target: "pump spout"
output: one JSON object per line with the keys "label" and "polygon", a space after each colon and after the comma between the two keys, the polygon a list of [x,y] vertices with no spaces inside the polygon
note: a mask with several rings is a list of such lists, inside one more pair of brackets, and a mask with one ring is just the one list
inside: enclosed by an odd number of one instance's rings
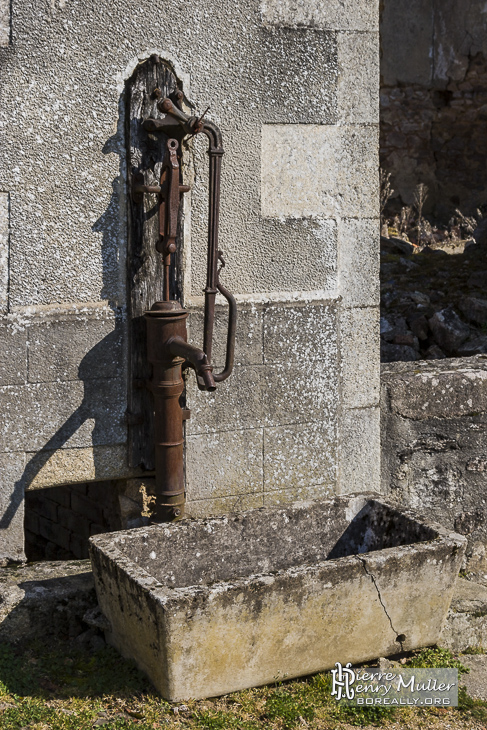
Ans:
{"label": "pump spout", "polygon": [[206,354],[200,349],[192,345],[179,336],[174,336],[167,341],[167,347],[170,353],[175,356],[184,358],[194,369],[198,377],[198,384],[201,389],[208,391],[214,391],[216,387],[212,372],[212,367],[208,362]]}

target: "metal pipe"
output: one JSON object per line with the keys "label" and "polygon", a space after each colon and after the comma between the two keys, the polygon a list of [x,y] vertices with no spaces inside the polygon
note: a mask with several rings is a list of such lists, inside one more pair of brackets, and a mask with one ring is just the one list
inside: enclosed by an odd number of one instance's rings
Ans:
{"label": "metal pipe", "polygon": [[169,339],[166,344],[170,353],[176,356],[183,357],[195,370],[198,376],[202,378],[205,384],[205,389],[213,392],[216,388],[212,373],[212,366],[208,364],[208,360],[206,355],[203,351],[189,343],[183,337],[175,336]]}

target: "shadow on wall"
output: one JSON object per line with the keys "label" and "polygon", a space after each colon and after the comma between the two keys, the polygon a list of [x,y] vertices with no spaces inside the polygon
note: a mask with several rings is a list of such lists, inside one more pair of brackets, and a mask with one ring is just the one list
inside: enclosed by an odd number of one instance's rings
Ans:
{"label": "shadow on wall", "polygon": [[[121,442],[120,433],[124,425],[120,424],[124,403],[114,403],[114,396],[120,396],[120,381],[115,378],[106,378],[107,367],[116,367],[120,358],[115,356],[121,351],[124,338],[125,324],[122,316],[117,316],[115,322],[115,329],[94,346],[82,359],[78,369],[78,377],[84,384],[83,401],[40,450],[36,452],[28,462],[21,477],[15,483],[8,506],[0,519],[0,531],[9,527],[24,498],[24,493],[57,450],[61,449],[86,421],[92,420],[94,424],[91,437],[93,447]],[[94,448],[93,455],[95,479],[103,474],[105,465],[98,462],[97,450]]]}
{"label": "shadow on wall", "polygon": [[[104,336],[82,357],[77,370],[77,378],[83,382],[84,390],[82,402],[41,448],[30,458],[20,478],[15,482],[6,508],[0,518],[0,530],[8,530],[24,500],[25,492],[56,452],[62,448],[89,419],[95,423],[90,437],[93,447],[106,446],[126,443],[126,369],[124,358],[126,354],[127,324],[125,297],[126,199],[125,183],[126,173],[126,158],[124,127],[124,97],[120,99],[117,133],[106,141],[101,151],[105,154],[119,154],[119,174],[112,182],[113,191],[107,209],[93,225],[91,230],[102,235],[101,250],[103,284],[100,295],[114,313],[114,320],[88,319],[88,323],[73,316],[72,321],[56,321],[48,325],[62,344],[63,352],[71,347],[73,361],[81,349],[80,342],[93,342],[114,324],[114,329]],[[49,421],[56,404],[40,400],[30,404],[29,410],[45,413],[45,422]],[[94,479],[107,479],[105,463],[101,463],[99,454],[95,448],[93,454]],[[73,390],[77,384],[73,377],[52,375],[52,384],[56,386],[63,382],[73,381]],[[57,387],[58,405],[61,412],[67,410],[61,396],[67,391]],[[52,348],[53,373],[65,366],[55,361],[56,350]],[[90,446],[87,435],[86,443],[82,442],[81,447]],[[49,368],[51,362],[47,361],[41,366]],[[74,481],[67,475],[66,482]],[[48,385],[43,377],[43,385]]]}

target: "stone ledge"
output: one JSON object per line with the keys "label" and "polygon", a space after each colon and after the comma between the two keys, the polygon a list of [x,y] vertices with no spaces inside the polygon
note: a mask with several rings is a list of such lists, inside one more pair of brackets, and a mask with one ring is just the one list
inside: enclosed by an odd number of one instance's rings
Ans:
{"label": "stone ledge", "polygon": [[97,603],[90,560],[34,563],[26,565],[8,567],[0,569],[0,641],[13,642],[27,642],[37,638],[52,636],[59,638],[74,638],[88,629],[81,620],[88,609],[95,607]]}
{"label": "stone ledge", "polygon": [[384,391],[387,391],[388,403],[387,410],[406,419],[423,420],[430,418],[449,419],[474,415],[487,411],[487,359],[485,354],[467,358],[453,358],[444,360],[389,363],[381,368],[381,378]]}

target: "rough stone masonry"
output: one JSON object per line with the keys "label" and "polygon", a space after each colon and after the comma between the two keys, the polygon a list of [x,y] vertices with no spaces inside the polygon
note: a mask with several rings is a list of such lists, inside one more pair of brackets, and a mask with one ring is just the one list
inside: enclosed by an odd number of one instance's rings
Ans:
{"label": "rough stone masonry", "polygon": [[[173,0],[32,0],[0,0],[0,314],[0,557],[3,561],[24,559],[23,508],[25,489],[142,476],[127,460],[126,398],[132,384],[127,382],[126,171],[124,87],[137,65],[154,53],[170,64],[195,112],[206,110],[223,131],[224,147],[220,240],[227,261],[223,281],[237,296],[239,308],[235,373],[213,394],[199,393],[189,378],[186,397],[193,414],[187,428],[186,479],[189,513],[201,515],[288,502],[298,498],[375,489],[379,483],[378,219],[378,3],[374,0],[294,2],[290,0],[184,3]],[[206,206],[205,157],[195,144],[191,162],[194,170],[193,193],[185,197],[183,299],[191,311],[190,338],[200,345]]]}
{"label": "rough stone masonry", "polygon": [[456,207],[469,214],[487,203],[487,137],[485,130],[487,115],[487,6],[483,0],[383,0],[381,19],[381,166],[393,173],[393,188],[405,204],[412,204],[415,186],[424,182],[429,188],[426,209],[442,218],[451,215]]}

